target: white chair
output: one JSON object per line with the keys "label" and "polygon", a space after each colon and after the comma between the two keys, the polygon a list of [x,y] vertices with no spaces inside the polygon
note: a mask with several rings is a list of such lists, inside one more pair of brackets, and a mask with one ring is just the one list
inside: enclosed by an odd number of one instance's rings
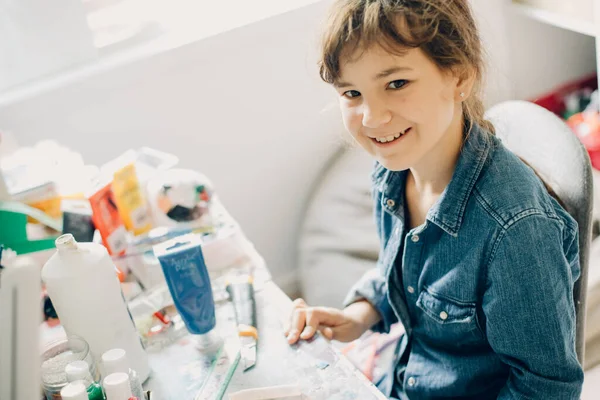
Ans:
{"label": "white chair", "polygon": [[566,210],[579,224],[579,243],[581,275],[574,288],[574,297],[577,321],[576,332],[576,348],[579,361],[583,366],[585,345],[584,335],[585,329],[587,282],[591,236],[593,196],[592,170],[588,155],[584,147],[564,121],[549,111],[533,103],[522,101],[507,101],[491,108],[486,114],[486,118],[494,124],[497,136],[502,139],[503,144],[532,167],[564,204]]}

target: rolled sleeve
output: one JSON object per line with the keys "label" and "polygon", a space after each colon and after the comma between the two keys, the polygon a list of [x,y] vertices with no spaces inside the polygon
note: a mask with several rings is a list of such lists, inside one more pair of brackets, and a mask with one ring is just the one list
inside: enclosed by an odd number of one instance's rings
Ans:
{"label": "rolled sleeve", "polygon": [[563,221],[544,215],[533,214],[522,218],[504,230],[496,241],[494,254],[488,266],[487,284],[483,300],[483,310],[486,320],[485,326],[489,344],[502,361],[510,367],[509,378],[497,399],[553,398],[568,399],[579,399],[583,382],[583,372],[576,355],[575,338],[575,312],[573,300],[573,285],[579,274],[576,230],[565,226]]}
{"label": "rolled sleeve", "polygon": [[345,307],[355,302],[362,300],[368,301],[379,313],[381,320],[370,329],[374,331],[384,333],[389,333],[391,325],[399,321],[398,320],[390,304],[388,297],[388,293],[386,281],[382,275],[379,268],[373,268],[365,273],[361,279],[353,286],[343,302]]}

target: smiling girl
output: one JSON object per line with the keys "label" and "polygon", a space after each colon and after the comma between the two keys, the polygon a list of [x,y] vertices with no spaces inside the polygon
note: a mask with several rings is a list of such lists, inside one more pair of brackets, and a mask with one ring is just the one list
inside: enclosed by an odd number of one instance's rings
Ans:
{"label": "smiling girl", "polygon": [[484,119],[480,92],[483,75],[482,48],[468,0],[341,0],[335,4],[323,39],[320,76],[336,90],[345,126],[353,139],[376,160],[372,178],[372,190],[381,250],[377,266],[351,289],[343,310],[309,306],[301,299],[297,299],[287,334],[289,343],[310,338],[319,330],[329,339],[352,341],[369,329],[387,332],[393,323],[402,322],[406,332],[399,343],[388,381],[378,385],[388,396],[399,399],[427,399],[450,398],[473,399],[578,399],[584,376],[575,352],[575,313],[572,288],[579,275],[577,224],[548,192],[538,176],[494,136],[494,127]]}

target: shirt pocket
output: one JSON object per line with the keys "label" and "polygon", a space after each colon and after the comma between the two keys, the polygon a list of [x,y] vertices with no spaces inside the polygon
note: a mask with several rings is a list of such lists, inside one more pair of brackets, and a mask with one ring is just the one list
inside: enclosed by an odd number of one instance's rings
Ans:
{"label": "shirt pocket", "polygon": [[469,344],[479,343],[485,339],[479,327],[475,303],[461,302],[430,291],[426,286],[421,292],[419,296],[416,304],[420,312],[418,316],[419,326],[415,327],[415,331],[437,344],[444,344],[453,347]]}

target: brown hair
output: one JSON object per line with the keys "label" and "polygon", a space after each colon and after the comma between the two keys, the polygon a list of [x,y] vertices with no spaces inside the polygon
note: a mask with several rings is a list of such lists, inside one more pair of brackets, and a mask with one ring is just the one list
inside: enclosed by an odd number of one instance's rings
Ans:
{"label": "brown hair", "polygon": [[[337,0],[333,7],[322,39],[321,58],[319,62],[319,72],[322,79],[329,84],[336,83],[340,76],[340,62],[343,57],[351,55],[357,50],[363,50],[373,45],[378,45],[392,53],[400,54],[411,48],[420,48],[441,71],[454,73],[457,77],[465,77],[467,73],[474,73],[474,84],[469,97],[463,103],[463,115],[468,132],[475,123],[491,134],[495,134],[495,127],[483,117],[485,110],[481,97],[482,86],[485,69],[484,54],[476,23],[468,0]],[[564,208],[564,204],[539,173],[521,158],[523,162],[533,170],[548,191]]]}
{"label": "brown hair", "polygon": [[485,66],[482,46],[475,21],[468,0],[338,0],[333,7],[322,39],[321,56],[319,63],[320,76],[325,82],[333,84],[340,78],[340,60],[360,49],[365,49],[373,45],[378,45],[392,53],[401,54],[407,49],[420,48],[437,66],[441,71],[453,73],[460,77],[465,76],[467,71],[474,74],[474,83],[472,91],[463,105],[464,120],[470,124],[469,129],[474,123],[494,134],[494,126],[484,118],[484,108],[481,98],[481,92]]}

